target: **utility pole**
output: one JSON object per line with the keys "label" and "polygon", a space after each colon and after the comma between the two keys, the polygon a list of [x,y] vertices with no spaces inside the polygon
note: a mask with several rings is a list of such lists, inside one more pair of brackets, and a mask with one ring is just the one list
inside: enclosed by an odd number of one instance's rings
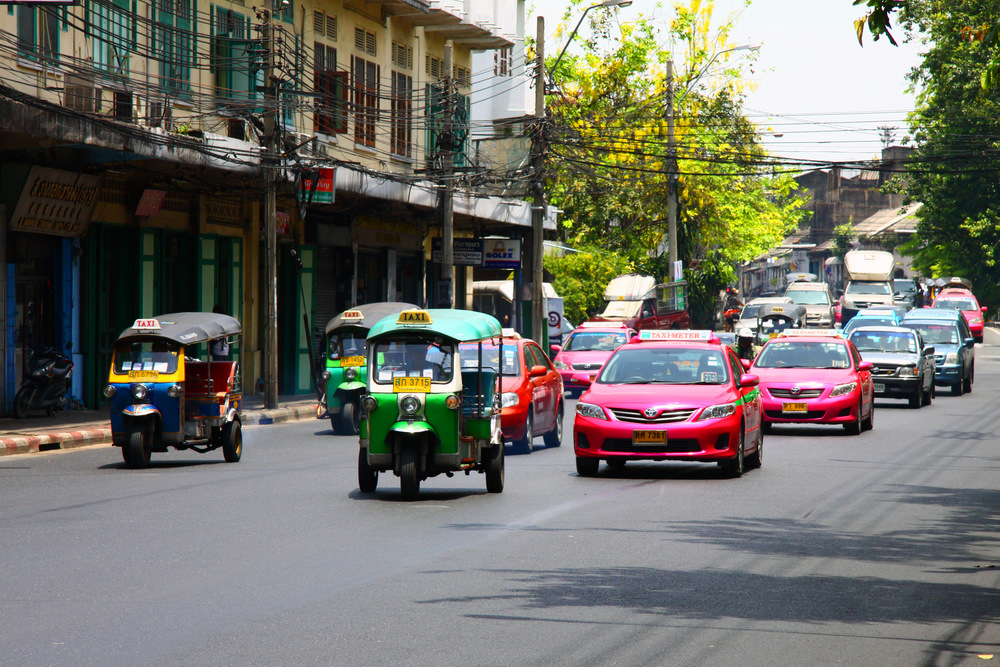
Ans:
{"label": "utility pole", "polygon": [[537,34],[536,49],[537,62],[535,74],[535,131],[533,139],[534,165],[533,171],[532,244],[532,330],[531,337],[540,345],[544,345],[544,336],[547,319],[545,311],[543,284],[543,228],[545,204],[544,181],[545,176],[544,169],[546,145],[545,128],[545,76],[544,45],[544,17],[537,18]]}
{"label": "utility pole", "polygon": [[441,206],[442,210],[442,235],[441,280],[445,287],[446,301],[438,305],[445,308],[455,308],[453,237],[454,226],[453,211],[454,187],[454,127],[453,64],[453,44],[447,43],[444,52],[444,77],[442,83],[444,90],[443,128],[437,146],[442,152]]}
{"label": "utility pole", "polygon": [[275,43],[273,9],[263,9],[264,72],[264,113],[263,117],[265,149],[262,158],[265,181],[264,206],[265,248],[265,281],[266,303],[264,361],[264,383],[265,405],[267,409],[278,409],[278,338],[277,315],[277,255],[276,204],[277,168],[276,97],[274,89]]}
{"label": "utility pole", "polygon": [[668,277],[670,281],[674,280],[674,268],[678,259],[677,236],[677,161],[674,119],[674,90],[673,63],[671,59],[666,62],[667,92],[666,107],[667,133],[668,165],[668,194]]}

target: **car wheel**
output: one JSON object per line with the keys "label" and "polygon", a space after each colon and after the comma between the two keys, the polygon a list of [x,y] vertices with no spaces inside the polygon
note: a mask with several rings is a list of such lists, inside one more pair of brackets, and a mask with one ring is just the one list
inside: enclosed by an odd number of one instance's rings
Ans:
{"label": "car wheel", "polygon": [[763,433],[771,433],[772,429],[772,423],[764,421],[762,421],[761,426]]}
{"label": "car wheel", "polygon": [[504,444],[501,439],[501,442],[494,446],[491,451],[486,471],[486,484],[487,492],[492,493],[502,493],[504,486],[505,467],[504,458]]}
{"label": "car wheel", "polygon": [[933,381],[932,381],[929,389],[925,390],[923,396],[923,405],[927,406],[931,404],[934,393],[933,386],[934,388]]}
{"label": "car wheel", "polygon": [[401,492],[404,498],[408,500],[412,500],[418,497],[420,481],[418,474],[417,465],[418,449],[413,446],[408,446],[403,448],[401,455],[401,472],[400,476]]}
{"label": "car wheel", "polygon": [[964,382],[960,380],[951,386],[951,394],[954,396],[960,396],[964,393],[963,388]]}
{"label": "car wheel", "polygon": [[367,448],[360,448],[358,462],[358,478],[360,491],[364,493],[371,493],[375,491],[377,487],[379,472],[370,466],[367,459]]}
{"label": "car wheel", "polygon": [[862,423],[861,425],[862,417],[861,419],[862,405],[860,398],[855,419],[850,423],[843,425],[849,435],[860,435]]}
{"label": "car wheel", "polygon": [[909,407],[919,409],[925,402],[923,385],[922,380],[918,385],[918,386],[915,394],[909,398]]}
{"label": "car wheel", "polygon": [[733,458],[720,462],[720,466],[725,474],[731,478],[737,478],[741,477],[745,469],[745,461],[744,442],[745,440],[742,423],[740,427],[739,441],[736,454]]}
{"label": "car wheel", "polygon": [[234,420],[225,424],[222,430],[222,445],[225,462],[239,462],[242,452],[242,439],[241,422]]}
{"label": "car wheel", "polygon": [[963,391],[966,393],[971,393],[974,379],[974,366],[971,367],[969,376],[963,381]]}
{"label": "car wheel", "polygon": [[561,400],[555,418],[555,423],[551,431],[545,434],[543,439],[546,447],[551,448],[558,448],[561,444],[563,432],[564,407]]}
{"label": "car wheel", "polygon": [[527,415],[525,426],[525,433],[522,439],[514,441],[514,453],[519,454],[530,454],[532,450],[532,442],[534,437],[533,428],[533,416],[530,409]]}
{"label": "car wheel", "polygon": [[874,397],[871,403],[868,416],[862,421],[861,430],[866,431],[872,430],[874,426],[874,414],[875,410]]}
{"label": "car wheel", "polygon": [[576,459],[576,468],[579,475],[586,477],[592,477],[597,475],[599,469],[600,459],[589,457],[578,457]]}
{"label": "car wheel", "polygon": [[127,466],[134,468],[145,468],[150,463],[151,453],[147,443],[147,437],[145,432],[141,430],[135,430],[130,433],[129,441],[123,445],[123,458]]}
{"label": "car wheel", "polygon": [[762,467],[763,446],[764,434],[762,429],[758,429],[757,447],[756,447],[755,452],[746,459],[746,467],[749,469],[754,469]]}

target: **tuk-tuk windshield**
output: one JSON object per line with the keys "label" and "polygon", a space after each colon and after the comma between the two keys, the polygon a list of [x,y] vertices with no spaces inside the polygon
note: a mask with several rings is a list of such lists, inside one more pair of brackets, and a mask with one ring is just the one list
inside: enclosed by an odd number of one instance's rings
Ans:
{"label": "tuk-tuk windshield", "polygon": [[366,355],[366,340],[365,335],[359,332],[354,332],[346,331],[334,334],[330,336],[328,344],[328,355],[330,359],[335,360],[343,357],[362,356]]}
{"label": "tuk-tuk windshield", "polygon": [[453,375],[453,345],[449,343],[407,342],[378,342],[373,348],[374,370],[372,377],[377,384],[391,384],[394,377],[428,377],[433,382],[450,382]]}
{"label": "tuk-tuk windshield", "polygon": [[[502,346],[503,358],[502,376],[514,375],[519,375],[521,367],[516,345],[507,344]],[[479,345],[474,343],[464,343],[459,346],[460,362],[461,368],[477,368],[479,361]],[[483,367],[498,370],[498,360],[499,354],[497,345],[483,343],[482,348]]]}
{"label": "tuk-tuk windshield", "polygon": [[171,341],[157,340],[123,342],[116,346],[114,351],[113,366],[115,374],[124,374],[130,371],[140,370],[157,371],[161,373],[173,373],[177,370],[180,345]]}
{"label": "tuk-tuk windshield", "polygon": [[766,336],[776,335],[789,328],[797,328],[795,321],[790,318],[781,316],[773,316],[763,318],[760,323],[760,333]]}

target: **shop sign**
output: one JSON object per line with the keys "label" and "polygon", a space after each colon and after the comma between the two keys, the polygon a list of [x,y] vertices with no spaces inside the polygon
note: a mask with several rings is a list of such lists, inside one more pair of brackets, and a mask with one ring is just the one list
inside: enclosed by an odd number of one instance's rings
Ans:
{"label": "shop sign", "polygon": [[521,241],[517,239],[484,239],[484,267],[491,269],[521,269]]}
{"label": "shop sign", "polygon": [[213,196],[205,197],[206,209],[206,222],[212,224],[243,228],[243,207],[241,199]]}
{"label": "shop sign", "polygon": [[405,250],[416,250],[422,246],[422,238],[421,231],[418,227],[402,222],[386,220],[369,216],[356,216],[352,226],[352,237],[354,242],[364,245],[369,245],[383,247],[392,247]]}
{"label": "shop sign", "polygon": [[97,203],[102,180],[99,177],[35,166],[30,172],[10,221],[10,229],[69,237],[81,237],[86,231]]}
{"label": "shop sign", "polygon": [[[329,203],[334,203],[335,170],[331,168],[321,168],[317,170],[318,174],[318,178],[314,179],[303,176],[300,183],[300,187],[299,200],[303,202],[310,202],[314,204]],[[314,180],[316,184],[314,192],[313,186]]]}
{"label": "shop sign", "polygon": [[[453,239],[453,264],[457,266],[483,266],[483,239]],[[443,240],[439,237],[432,238],[432,261],[438,263],[442,262],[442,256]]]}
{"label": "shop sign", "polygon": [[145,189],[136,208],[135,215],[150,217],[158,215],[161,209],[167,193],[163,190]]}

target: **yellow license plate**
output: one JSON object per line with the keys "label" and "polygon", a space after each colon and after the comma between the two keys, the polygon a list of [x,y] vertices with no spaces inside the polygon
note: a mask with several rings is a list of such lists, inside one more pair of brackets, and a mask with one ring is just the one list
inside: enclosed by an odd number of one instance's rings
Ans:
{"label": "yellow license plate", "polygon": [[138,381],[157,380],[160,372],[156,370],[133,370],[128,372],[128,374],[130,381]]}
{"label": "yellow license plate", "polygon": [[343,357],[341,360],[341,367],[357,367],[365,365],[365,356],[350,356],[348,357]]}
{"label": "yellow license plate", "polygon": [[649,445],[658,444],[665,445],[667,441],[667,436],[666,431],[660,430],[635,430],[633,433],[633,445]]}
{"label": "yellow license plate", "polygon": [[793,403],[787,402],[782,404],[782,412],[807,412],[807,404],[803,402],[797,402]]}
{"label": "yellow license plate", "polygon": [[427,377],[397,377],[393,379],[393,387],[394,393],[403,393],[407,392],[414,393],[428,393],[431,388],[431,379]]}

